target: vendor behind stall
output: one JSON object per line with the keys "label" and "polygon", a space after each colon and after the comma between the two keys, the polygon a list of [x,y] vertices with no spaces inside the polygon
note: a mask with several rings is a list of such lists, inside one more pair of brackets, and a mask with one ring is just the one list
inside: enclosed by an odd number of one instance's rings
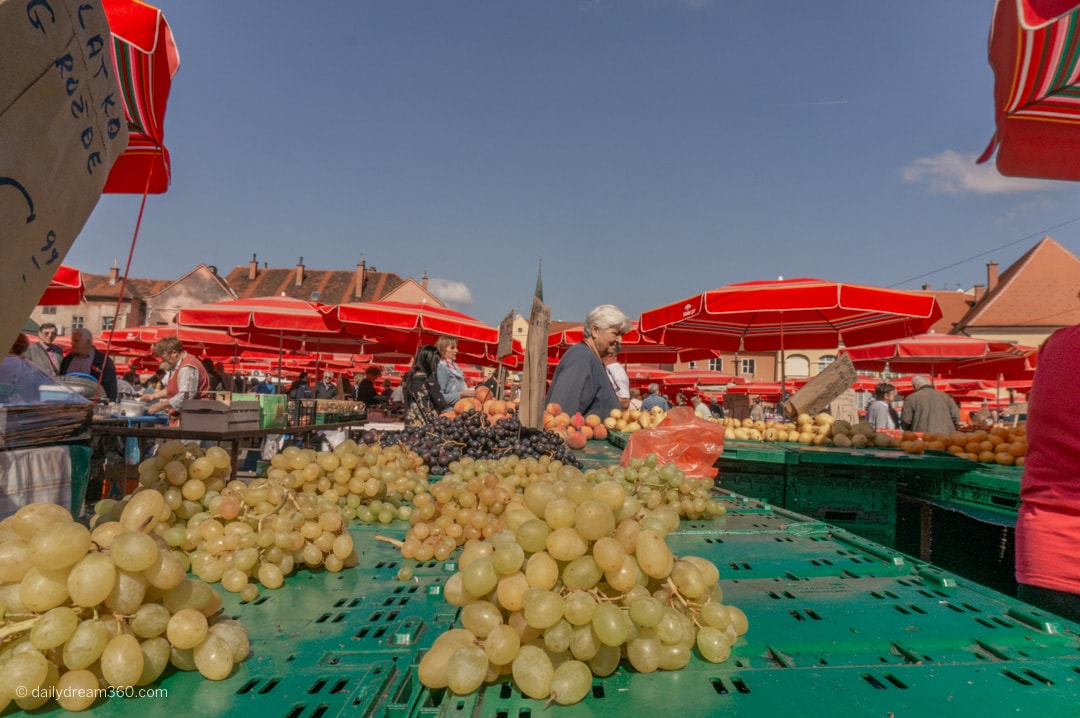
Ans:
{"label": "vendor behind stall", "polygon": [[92,377],[100,382],[101,389],[112,403],[118,400],[118,390],[116,370],[112,359],[94,348],[93,335],[88,329],[81,327],[75,329],[71,334],[71,351],[65,356],[60,365],[59,374],[64,375],[75,373],[81,373]]}
{"label": "vendor behind stall", "polygon": [[584,416],[595,414],[603,418],[608,416],[612,409],[620,408],[620,402],[602,360],[609,352],[611,348],[630,327],[630,319],[614,305],[600,305],[588,313],[583,328],[583,341],[570,347],[559,362],[552,379],[546,402],[558,404],[566,414],[574,415],[579,412]]}
{"label": "vendor behind stall", "polygon": [[181,341],[175,337],[165,337],[154,344],[150,352],[161,360],[162,366],[169,372],[169,378],[163,390],[142,394],[140,401],[152,402],[148,408],[149,414],[167,410],[172,416],[178,416],[186,399],[194,397],[209,390],[210,384],[209,376],[199,360],[185,351]]}

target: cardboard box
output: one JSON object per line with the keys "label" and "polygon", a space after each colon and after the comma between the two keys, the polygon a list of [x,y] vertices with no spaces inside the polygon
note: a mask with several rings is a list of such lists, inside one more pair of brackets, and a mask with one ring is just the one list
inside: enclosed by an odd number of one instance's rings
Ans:
{"label": "cardboard box", "polygon": [[263,429],[278,428],[285,428],[288,424],[288,400],[286,395],[282,394],[277,395],[263,394],[245,394],[233,393],[231,402],[257,402],[259,406],[259,428]]}
{"label": "cardboard box", "polygon": [[180,426],[181,430],[215,432],[239,431],[259,428],[259,414],[260,410],[258,402],[239,402],[234,400],[231,404],[212,400],[187,400],[181,413]]}

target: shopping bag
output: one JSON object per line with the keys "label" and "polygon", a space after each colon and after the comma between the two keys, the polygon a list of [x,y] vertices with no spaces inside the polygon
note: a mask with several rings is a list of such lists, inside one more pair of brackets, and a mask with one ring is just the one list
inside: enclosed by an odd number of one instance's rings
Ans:
{"label": "shopping bag", "polygon": [[719,473],[714,464],[723,451],[725,428],[723,424],[698,418],[691,407],[675,407],[667,412],[666,418],[656,426],[642,429],[630,435],[621,457],[621,465],[628,466],[632,458],[643,458],[655,453],[661,463],[673,463],[688,476],[714,478]]}

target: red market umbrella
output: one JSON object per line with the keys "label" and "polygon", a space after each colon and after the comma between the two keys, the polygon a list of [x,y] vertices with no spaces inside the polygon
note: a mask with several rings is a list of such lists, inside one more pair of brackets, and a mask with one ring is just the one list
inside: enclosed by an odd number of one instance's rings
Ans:
{"label": "red market umbrella", "polygon": [[732,375],[717,371],[701,370],[688,370],[675,372],[663,378],[662,382],[664,386],[669,388],[682,387],[704,386],[709,387],[725,386],[731,383],[734,378]]}
{"label": "red market umbrella", "polygon": [[158,325],[130,327],[102,332],[100,336],[102,341],[110,342],[113,349],[135,351],[148,353],[156,342],[163,338],[173,336],[181,340],[186,350],[196,354],[202,354],[208,351],[223,350],[230,354],[238,347],[238,340],[226,332],[217,330]]}
{"label": "red market umbrella", "polygon": [[644,312],[640,320],[641,332],[671,345],[707,348],[730,352],[765,352],[789,349],[831,349],[915,334],[925,331],[943,315],[933,295],[834,282],[809,277],[791,280],[759,281],[728,285]]}
{"label": "red market umbrella", "polygon": [[998,0],[994,13],[989,42],[989,60],[995,76],[994,97],[996,132],[978,162],[984,163],[997,152],[996,168],[1002,175],[1080,181],[1080,45],[1077,41],[1077,28],[1080,21],[1080,3],[1076,0]]}
{"label": "red market umbrella", "polygon": [[498,347],[498,329],[456,310],[425,303],[383,301],[343,304],[325,308],[326,313],[339,323],[346,334],[386,343],[406,352],[415,352],[421,345],[433,343],[441,334],[456,338],[462,360],[471,363],[476,359],[493,359]]}
{"label": "red market umbrella", "polygon": [[652,367],[628,365],[624,367],[632,386],[642,387],[652,383],[661,383],[663,379],[672,374],[670,371]]}
{"label": "red market umbrella", "polygon": [[60,265],[38,302],[38,306],[69,305],[77,305],[84,301],[85,285],[81,272],[77,269],[64,265]]}
{"label": "red market umbrella", "polygon": [[296,336],[318,336],[326,339],[341,336],[340,325],[326,309],[326,305],[287,297],[262,297],[233,300],[182,308],[176,314],[176,323],[182,326],[210,328],[225,330],[233,334],[256,332],[273,333]]}
{"label": "red market umbrella", "polygon": [[[710,349],[675,347],[643,336],[639,330],[637,322],[633,322],[631,328],[620,340],[619,361],[624,364],[672,364],[716,358],[719,353]],[[557,363],[568,348],[584,340],[583,326],[576,326],[548,334],[548,360]]]}
{"label": "red market umbrella", "polygon": [[830,349],[911,335],[925,331],[943,315],[941,309],[933,295],[842,283],[810,278],[748,282],[729,285],[642,313],[639,326],[643,334],[675,346],[697,347],[732,352],[781,352],[781,379],[784,379],[785,349]]}
{"label": "red market umbrella", "polygon": [[990,355],[1019,357],[1022,350],[1011,343],[958,335],[928,333],[858,346],[848,346],[840,350],[840,354],[846,354],[857,368],[865,370],[932,374],[967,375],[959,370],[963,363],[978,359],[985,359]]}
{"label": "red market umbrella", "polygon": [[[877,385],[883,382],[881,378],[870,376],[863,376],[861,375],[856,377],[850,388],[860,391],[873,391]],[[815,377],[802,377],[804,378],[787,379],[797,388],[801,388]]]}
{"label": "red market umbrella", "polygon": [[101,0],[112,33],[114,72],[120,87],[124,114],[129,130],[129,145],[112,166],[103,193],[163,193],[168,189],[171,179],[170,156],[164,144],[164,120],[172,79],[179,67],[179,56],[171,30],[160,9],[136,0]]}
{"label": "red market umbrella", "polygon": [[[931,377],[933,387],[948,394],[961,394],[980,391],[994,386],[994,382],[982,379],[942,377]],[[910,394],[913,390],[912,383],[913,377],[908,376],[898,378],[890,381],[900,395]]]}
{"label": "red market umbrella", "polygon": [[[177,324],[184,326],[220,329],[235,335],[243,335],[249,342],[252,335],[276,338],[279,355],[279,371],[285,350],[284,344],[287,336],[292,340],[319,340],[332,341],[342,336],[341,326],[330,314],[326,305],[287,297],[262,297],[231,300],[221,302],[181,308],[176,315]],[[273,345],[268,338],[264,346],[271,349]]]}

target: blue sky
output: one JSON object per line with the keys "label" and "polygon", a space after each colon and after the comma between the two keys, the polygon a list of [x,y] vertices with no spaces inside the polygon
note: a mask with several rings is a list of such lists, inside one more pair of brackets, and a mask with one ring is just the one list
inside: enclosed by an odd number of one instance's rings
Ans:
{"label": "blue sky", "polygon": [[[992,73],[985,56],[993,4],[988,0],[841,1],[623,0],[564,1],[246,0],[157,0],[175,34],[182,64],[174,80],[165,129],[174,172],[171,189],[148,200],[132,264],[132,276],[176,279],[202,261],[225,272],[252,257],[275,266],[351,270],[361,257],[381,270],[418,278],[425,272],[450,305],[495,325],[509,310],[528,313],[538,265],[542,260],[545,297],[554,318],[579,322],[594,305],[614,302],[630,315],[732,282],[806,276],[882,286],[964,288],[985,280],[985,263],[996,259],[1003,269],[1047,233],[1080,255],[1080,188],[1070,183],[1010,179],[974,162],[993,134]],[[105,195],[64,261],[88,272],[105,273],[115,258],[124,267],[141,198]]]}

